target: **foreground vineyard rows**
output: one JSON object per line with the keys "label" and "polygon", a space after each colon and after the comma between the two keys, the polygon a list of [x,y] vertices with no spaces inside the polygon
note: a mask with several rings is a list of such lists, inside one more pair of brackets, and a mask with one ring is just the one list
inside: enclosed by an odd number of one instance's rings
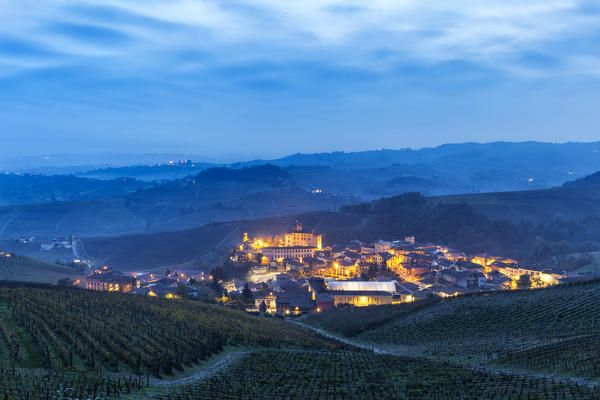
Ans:
{"label": "foreground vineyard rows", "polygon": [[284,345],[323,348],[330,348],[334,345],[315,334],[290,326],[284,322],[259,318],[241,312],[197,302],[178,302],[111,293],[96,293],[73,289],[37,288],[0,288],[0,302],[9,307],[11,313],[7,322],[15,323],[24,328],[33,346],[33,354],[12,351],[17,345],[17,339],[8,329],[0,330],[9,355],[19,362],[18,358],[29,357],[39,359],[40,367],[56,370],[81,371],[108,369],[112,371],[157,376],[185,368],[223,350],[225,345],[244,345],[264,347]]}
{"label": "foreground vineyard rows", "polygon": [[600,379],[600,316],[597,311],[600,307],[600,282],[596,280],[563,285],[546,289],[511,292],[498,292],[443,300],[435,299],[406,305],[377,307],[369,310],[332,311],[305,317],[304,322],[363,343],[396,348],[410,349],[411,354],[420,354],[430,357],[472,363],[494,365],[589,379]]}
{"label": "foreground vineyard rows", "polygon": [[[490,343],[505,343],[504,351],[484,354],[496,363],[515,364],[532,369],[562,366],[571,373],[591,376],[598,373],[598,346],[595,311],[598,301],[600,284],[596,282],[539,291],[474,297],[441,301],[435,300],[407,305],[335,312],[331,316],[338,322],[369,312],[363,321],[352,321],[345,330],[357,332],[361,323],[365,330],[344,343],[297,324],[255,316],[223,307],[190,301],[176,301],[112,293],[100,293],[68,288],[0,287],[0,363],[0,399],[60,399],[59,390],[68,398],[138,399],[142,398],[167,399],[397,399],[490,398],[581,399],[600,398],[599,386],[577,381],[553,380],[546,374],[523,373],[510,374],[491,369],[476,369],[445,361],[433,361],[431,357],[412,357],[369,351],[374,343],[406,343],[412,346],[430,342],[427,351],[454,351],[471,339],[476,349],[467,354],[479,354],[486,351]],[[514,318],[496,330],[500,339],[495,342],[482,341],[501,322],[510,311]],[[507,341],[511,329],[531,342]],[[363,348],[351,344],[358,340],[372,340]],[[329,313],[306,318],[312,324]],[[431,329],[419,342],[418,336],[421,329]],[[476,327],[475,331],[444,314]],[[396,330],[407,326],[406,336]],[[548,305],[550,298],[558,303],[553,307]],[[231,354],[223,353],[226,345]]]}
{"label": "foreground vineyard rows", "polygon": [[153,398],[163,400],[206,399],[218,398],[223,399],[390,399],[406,398],[413,399],[441,399],[450,398],[473,399],[491,398],[496,399],[529,398],[542,399],[587,399],[600,397],[598,389],[565,382],[560,382],[547,379],[478,371],[449,364],[414,358],[386,355],[363,351],[336,351],[330,352],[269,350],[252,354],[206,380],[157,394]]}

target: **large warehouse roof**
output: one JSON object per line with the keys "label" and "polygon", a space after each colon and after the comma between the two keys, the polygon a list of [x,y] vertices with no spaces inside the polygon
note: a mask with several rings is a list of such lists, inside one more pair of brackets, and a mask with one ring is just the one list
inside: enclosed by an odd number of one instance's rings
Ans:
{"label": "large warehouse roof", "polygon": [[396,293],[395,281],[360,281],[343,280],[339,281],[328,281],[328,286],[329,290],[335,291],[339,290],[348,291],[383,291],[392,293]]}

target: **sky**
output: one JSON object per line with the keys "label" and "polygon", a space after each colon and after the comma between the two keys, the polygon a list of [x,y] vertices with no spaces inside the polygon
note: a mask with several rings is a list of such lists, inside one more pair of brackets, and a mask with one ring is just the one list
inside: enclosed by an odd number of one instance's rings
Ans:
{"label": "sky", "polygon": [[266,158],[299,152],[350,151],[374,149],[435,146],[443,143],[535,140],[557,142],[599,140],[600,131],[600,3],[596,0],[379,0],[363,1],[301,0],[0,0],[0,157],[54,153],[120,153],[179,152],[215,158],[262,156]]}

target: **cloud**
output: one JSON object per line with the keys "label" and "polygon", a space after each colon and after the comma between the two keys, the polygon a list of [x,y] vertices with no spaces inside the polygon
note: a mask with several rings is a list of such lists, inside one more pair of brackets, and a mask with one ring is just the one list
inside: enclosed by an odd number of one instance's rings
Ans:
{"label": "cloud", "polygon": [[321,87],[338,90],[367,85],[380,88],[387,82],[423,83],[425,79],[441,81],[441,87],[468,79],[481,83],[495,73],[501,78],[508,75],[518,79],[560,79],[573,76],[597,78],[595,54],[600,14],[595,2],[570,0],[465,0],[458,2],[431,0],[373,0],[369,2],[328,0],[281,1],[277,0],[67,0],[0,0],[0,77],[14,76],[31,70],[61,67],[111,82],[134,77],[152,86],[171,83],[211,89],[277,92],[283,90]]}

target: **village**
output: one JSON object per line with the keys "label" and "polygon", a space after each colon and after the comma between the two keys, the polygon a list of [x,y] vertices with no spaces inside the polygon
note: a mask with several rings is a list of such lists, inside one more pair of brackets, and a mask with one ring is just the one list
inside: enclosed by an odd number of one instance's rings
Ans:
{"label": "village", "polygon": [[[556,284],[571,278],[566,272],[553,270],[537,265],[530,266],[520,265],[516,260],[484,254],[468,255],[458,250],[435,244],[418,242],[414,236],[406,237],[402,240],[367,243],[355,240],[343,245],[336,244],[329,247],[322,247],[322,235],[312,232],[306,232],[301,223],[297,223],[295,229],[282,237],[250,238],[245,234],[241,244],[232,253],[231,260],[240,263],[253,262],[247,285],[255,295],[253,304],[247,308],[251,311],[264,311],[283,315],[319,312],[337,307],[381,305],[410,302],[430,296],[446,297],[485,291],[537,288]],[[230,288],[240,290],[240,282],[230,283]],[[265,293],[265,285],[269,288],[269,293]]]}
{"label": "village", "polygon": [[239,245],[231,250],[227,264],[233,274],[216,276],[220,268],[213,269],[210,273],[194,271],[173,271],[124,273],[105,266],[89,269],[88,274],[75,281],[71,285],[91,290],[120,292],[172,299],[189,298],[236,306],[250,311],[282,315],[295,315],[343,307],[357,307],[405,303],[433,296],[448,297],[471,293],[504,290],[539,288],[579,278],[564,271],[553,270],[540,265],[523,265],[512,259],[484,254],[469,255],[459,250],[436,244],[418,242],[414,236],[408,236],[400,240],[389,241],[379,240],[371,244],[353,240],[346,244],[323,245],[323,236],[313,231],[306,231],[302,223],[297,222],[294,228],[280,236],[251,237],[245,232]]}

